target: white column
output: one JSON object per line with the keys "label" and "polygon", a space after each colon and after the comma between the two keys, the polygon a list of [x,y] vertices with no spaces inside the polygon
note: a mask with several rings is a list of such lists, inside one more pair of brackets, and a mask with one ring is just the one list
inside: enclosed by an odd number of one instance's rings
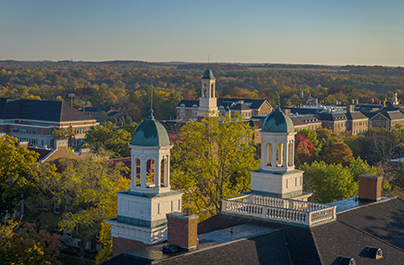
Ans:
{"label": "white column", "polygon": [[287,141],[283,143],[283,150],[284,148],[283,152],[284,156],[283,161],[283,167],[287,167],[288,163],[288,143]]}
{"label": "white column", "polygon": [[155,159],[155,177],[154,175],[155,183],[155,188],[160,189],[161,187],[161,157],[159,156],[158,155]]}
{"label": "white column", "polygon": [[166,174],[165,181],[166,187],[170,188],[170,155],[167,155],[166,160]]}
{"label": "white column", "polygon": [[140,158],[141,168],[141,172],[140,181],[141,185],[140,187],[142,188],[146,188],[146,182],[147,178],[146,177],[147,161],[145,157],[141,157],[143,158]]}
{"label": "white column", "polygon": [[267,143],[268,145],[267,141],[263,141],[261,144],[261,165],[263,166],[267,166],[268,162],[267,164],[267,154],[268,156]]}
{"label": "white column", "polygon": [[132,156],[131,159],[131,180],[130,187],[131,189],[136,187],[136,165],[135,160],[136,160],[134,156]]}

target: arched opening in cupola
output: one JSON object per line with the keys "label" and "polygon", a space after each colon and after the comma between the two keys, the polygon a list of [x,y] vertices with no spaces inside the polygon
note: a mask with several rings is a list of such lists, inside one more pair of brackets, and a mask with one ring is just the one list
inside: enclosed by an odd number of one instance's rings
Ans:
{"label": "arched opening in cupola", "polygon": [[284,157],[283,153],[284,149],[284,145],[281,143],[280,142],[277,146],[277,151],[276,162],[276,166],[278,167],[282,167],[284,162]]}
{"label": "arched opening in cupola", "polygon": [[149,188],[154,188],[155,186],[155,162],[153,159],[149,159],[148,161],[147,159],[146,170],[146,187]]}
{"label": "arched opening in cupola", "polygon": [[272,144],[270,143],[268,143],[266,147],[267,162],[267,166],[272,166]]}

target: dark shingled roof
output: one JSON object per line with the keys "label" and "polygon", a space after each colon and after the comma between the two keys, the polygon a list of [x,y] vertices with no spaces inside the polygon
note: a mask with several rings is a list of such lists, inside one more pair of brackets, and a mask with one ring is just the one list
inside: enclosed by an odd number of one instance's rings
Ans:
{"label": "dark shingled roof", "polygon": [[[251,109],[259,109],[266,101],[266,100],[246,99],[241,99],[221,98],[217,98],[217,105],[218,107],[222,106],[225,108],[230,107],[234,104],[236,104],[241,101]],[[194,105],[199,106],[199,102],[197,99],[196,101],[192,100],[181,100],[177,105],[177,107],[180,107],[183,103],[185,107],[191,107]],[[269,106],[271,105],[268,102]]]}
{"label": "dark shingled roof", "polygon": [[379,238],[384,240],[404,250],[404,201],[400,199],[393,199],[384,202],[372,204],[350,211],[343,212],[338,215],[338,220],[348,224]]}
{"label": "dark shingled roof", "polygon": [[316,114],[317,118],[323,121],[337,121],[346,120],[347,118],[346,112],[320,112]]}
{"label": "dark shingled roof", "polygon": [[368,119],[368,117],[362,113],[360,112],[354,111],[356,112],[347,112],[346,115],[347,119],[351,121],[354,120],[364,119]]}
{"label": "dark shingled roof", "polygon": [[[329,222],[324,224],[311,227],[307,227],[257,218],[251,218],[239,215],[220,214],[199,223],[198,228],[199,235],[244,224],[248,224],[270,228],[265,234],[249,238],[232,241],[222,244],[213,244],[208,247],[201,247],[195,251],[164,255],[160,254],[162,245],[152,246],[143,250],[135,251],[118,256],[104,263],[105,265],[126,264],[153,264],[157,263],[167,265],[181,264],[185,265],[194,264],[283,264],[305,265],[310,264],[339,264],[338,257],[342,256],[354,258],[357,264],[383,265],[392,264],[404,264],[404,221],[404,201],[397,198],[374,203],[369,203],[363,206],[339,213],[336,221]],[[377,260],[372,258],[366,250],[366,247],[374,247],[382,249],[384,257]],[[153,260],[153,256],[159,258]]]}
{"label": "dark shingled roof", "polygon": [[294,125],[294,126],[308,124],[321,123],[321,121],[317,119],[314,115],[301,115],[297,116],[294,116],[290,117]]}
{"label": "dark shingled roof", "polygon": [[232,107],[229,108],[232,110],[240,110],[238,111],[245,110],[251,110],[251,108],[246,105],[242,103],[241,104],[237,104],[232,106]]}
{"label": "dark shingled roof", "polygon": [[92,118],[85,114],[79,111],[65,103],[60,101],[47,101],[43,100],[23,99],[17,99],[13,100],[1,98],[0,103],[0,119],[16,119],[35,120],[55,122],[64,122],[73,121],[88,120],[92,120]]}
{"label": "dark shingled roof", "polygon": [[380,111],[380,114],[384,115],[386,117],[390,120],[399,120],[404,119],[404,114],[401,112],[397,110],[395,111],[382,111],[384,110]]}
{"label": "dark shingled roof", "polygon": [[178,103],[177,107],[180,107],[183,103],[185,107],[192,107],[194,105],[199,106],[199,101],[189,100],[182,100]]}

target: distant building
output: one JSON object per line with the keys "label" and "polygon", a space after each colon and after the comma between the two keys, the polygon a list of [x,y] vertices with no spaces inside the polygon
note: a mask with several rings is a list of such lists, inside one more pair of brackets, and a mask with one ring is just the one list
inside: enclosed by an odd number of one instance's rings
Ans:
{"label": "distant building", "polygon": [[51,101],[27,99],[16,99],[0,98],[0,131],[15,137],[20,141],[28,141],[31,146],[48,146],[52,148],[54,145],[54,138],[52,135],[53,130],[58,129],[66,129],[70,127],[77,133],[75,143],[78,147],[83,141],[88,129],[97,125],[96,120],[64,103],[60,101]]}
{"label": "distant building", "polygon": [[216,86],[215,79],[211,70],[207,68],[201,80],[202,84],[201,91],[201,97],[197,100],[181,100],[177,106],[177,115],[176,119],[185,121],[192,120],[196,120],[200,119],[206,115],[211,115],[216,112],[216,115],[224,116],[229,114],[239,112],[243,118],[251,118],[252,116],[263,115],[267,115],[272,112],[273,109],[267,100],[243,99],[221,98],[216,98],[215,93]]}
{"label": "distant building", "polygon": [[[140,184],[137,176],[132,173],[132,182],[129,190],[118,193],[118,217],[106,221],[112,225],[113,247],[113,258],[102,264],[106,265],[147,264],[162,264],[166,265],[183,264],[278,264],[282,265],[331,264],[376,264],[404,264],[404,244],[402,232],[404,228],[403,215],[404,201],[380,196],[383,176],[359,175],[359,196],[327,204],[306,201],[311,194],[303,191],[303,171],[295,169],[294,162],[295,133],[291,119],[277,108],[265,121],[262,127],[262,143],[260,168],[251,172],[251,192],[240,196],[222,200],[221,213],[198,224],[198,216],[185,214],[176,202],[180,203],[182,194],[170,192],[165,183],[159,181],[160,176],[155,177],[155,183],[146,183],[146,162],[148,154],[161,158],[156,148],[142,158]],[[157,135],[167,137],[161,130],[148,140],[138,136],[151,134],[137,129],[131,145],[133,149],[132,156],[136,157],[141,150],[152,149],[151,144],[147,148],[138,144],[155,141]]]}

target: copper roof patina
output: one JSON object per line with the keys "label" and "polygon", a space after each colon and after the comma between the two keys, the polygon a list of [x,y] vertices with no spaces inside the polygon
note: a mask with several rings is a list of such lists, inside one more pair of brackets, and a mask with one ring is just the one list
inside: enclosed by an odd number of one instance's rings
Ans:
{"label": "copper roof patina", "polygon": [[204,74],[202,78],[203,79],[215,79],[215,78],[212,71],[209,69],[207,69],[204,73]]}
{"label": "copper roof patina", "polygon": [[133,135],[131,144],[139,146],[166,146],[170,145],[170,141],[166,130],[162,124],[158,121],[153,118],[152,112],[147,120],[143,121],[136,129]]}
{"label": "copper roof patina", "polygon": [[292,121],[289,116],[284,113],[277,106],[276,110],[268,115],[265,120],[262,127],[262,132],[283,133],[287,133],[294,132],[294,126]]}

